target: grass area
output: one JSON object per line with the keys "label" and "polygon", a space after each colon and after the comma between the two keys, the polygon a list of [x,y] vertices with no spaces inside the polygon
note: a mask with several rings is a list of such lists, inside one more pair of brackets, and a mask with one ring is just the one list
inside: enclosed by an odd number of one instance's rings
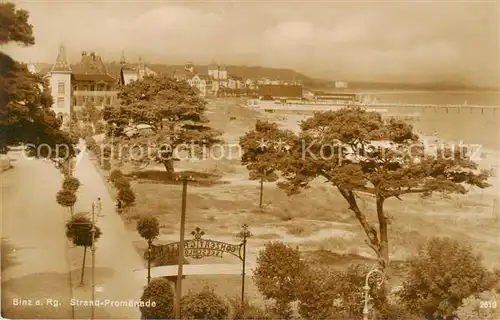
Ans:
{"label": "grass area", "polygon": [[[185,170],[196,179],[188,187],[186,229],[187,234],[197,226],[206,231],[206,238],[234,243],[238,241],[235,235],[244,223],[249,225],[253,234],[248,243],[248,261],[254,261],[258,252],[267,241],[279,240],[301,248],[312,262],[340,268],[352,263],[372,262],[374,255],[365,243],[366,235],[344,201],[333,187],[320,181],[312,183],[311,188],[294,197],[289,197],[273,183],[266,183],[264,189],[264,208],[258,209],[259,193],[259,182],[248,180],[248,172],[235,158],[229,159],[177,163],[177,171]],[[402,261],[415,253],[419,245],[432,236],[448,237],[470,242],[485,258],[485,263],[490,267],[500,264],[498,249],[499,219],[493,216],[492,206],[495,193],[475,192],[447,199],[435,198],[423,200],[416,196],[404,196],[403,201],[392,199],[386,202],[386,210],[391,220],[389,227],[390,243],[390,256],[393,261]],[[175,241],[178,236],[182,189],[178,182],[167,178],[162,166],[150,166],[141,172],[125,169],[132,181],[132,186],[136,194],[136,206],[123,215],[131,232],[135,233],[135,222],[141,215],[152,214],[161,221],[161,242]],[[223,131],[225,142],[237,142],[240,136],[253,127],[256,120],[268,118],[279,120],[277,115],[262,114],[244,107],[239,107],[235,101],[217,100],[209,104],[207,116],[215,128]],[[199,288],[204,282],[221,285],[221,292],[232,292],[239,289],[237,277],[229,276],[186,277],[187,287]],[[361,194],[359,201],[361,208],[367,212],[369,221],[377,223],[373,198]],[[239,263],[232,257],[222,259],[222,263]],[[250,280],[248,293],[255,289]],[[137,242],[143,241],[137,235]]]}

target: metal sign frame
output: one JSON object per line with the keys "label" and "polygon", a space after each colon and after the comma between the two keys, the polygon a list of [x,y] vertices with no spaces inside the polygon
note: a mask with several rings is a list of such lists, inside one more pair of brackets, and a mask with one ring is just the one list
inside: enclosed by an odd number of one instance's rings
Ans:
{"label": "metal sign frame", "polygon": [[[241,297],[242,305],[244,302],[245,282],[246,248],[247,238],[251,236],[248,225],[244,224],[237,236],[243,241],[238,244],[234,244],[203,238],[205,232],[198,227],[190,233],[194,238],[184,240],[184,257],[190,257],[194,259],[200,259],[208,257],[219,257],[221,258],[226,254],[232,255],[238,258],[242,261],[242,280]],[[151,255],[153,259],[160,256],[175,256],[179,254],[180,241],[161,245],[151,245]]]}

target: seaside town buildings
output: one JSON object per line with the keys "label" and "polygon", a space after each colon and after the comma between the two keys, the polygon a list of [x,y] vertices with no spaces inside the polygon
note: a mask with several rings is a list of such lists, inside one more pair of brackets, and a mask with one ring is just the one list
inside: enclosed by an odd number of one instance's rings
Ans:
{"label": "seaside town buildings", "polygon": [[[148,67],[140,57],[136,66],[127,62],[123,53],[120,59],[119,71],[111,75],[101,57],[95,52],[82,51],[78,63],[71,65],[67,58],[64,46],[60,46],[55,62],[50,70],[44,77],[48,79],[53,100],[53,108],[58,118],[62,120],[63,124],[67,124],[73,111],[90,102],[99,108],[112,104],[116,100],[119,87],[141,79],[146,76],[160,73]],[[226,67],[213,62],[206,67],[196,66],[189,62],[182,68],[176,68],[170,76],[179,81],[186,81],[192,86],[196,88],[201,96],[215,96],[222,92],[226,93],[232,90],[259,90],[259,96],[263,97],[288,98],[297,98],[302,96],[302,87],[298,81],[285,81],[278,79],[261,78],[255,79],[243,79],[235,75],[229,75]],[[34,65],[28,65],[29,72],[36,72]]]}

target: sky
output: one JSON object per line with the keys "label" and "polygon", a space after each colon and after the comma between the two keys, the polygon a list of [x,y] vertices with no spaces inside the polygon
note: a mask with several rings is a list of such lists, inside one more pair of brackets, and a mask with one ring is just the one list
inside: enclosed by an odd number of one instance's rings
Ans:
{"label": "sky", "polygon": [[18,7],[30,11],[30,21],[34,26],[36,45],[27,48],[11,44],[2,49],[19,60],[34,62],[54,62],[60,44],[64,44],[70,63],[78,62],[81,50],[95,51],[107,61],[118,61],[123,50],[128,61],[135,62],[140,55],[146,63],[182,64],[188,61],[198,64],[209,64],[212,60],[222,64],[256,65],[294,69],[311,77],[352,81],[400,81],[411,82],[434,81],[458,81],[481,85],[500,85],[500,39],[499,26],[500,10],[498,1],[477,0],[473,1],[445,0],[423,1],[271,1],[188,1],[46,1],[14,1]]}

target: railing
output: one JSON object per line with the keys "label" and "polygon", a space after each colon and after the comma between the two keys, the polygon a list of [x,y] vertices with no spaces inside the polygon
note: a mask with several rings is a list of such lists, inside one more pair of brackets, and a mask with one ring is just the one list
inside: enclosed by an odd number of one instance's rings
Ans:
{"label": "railing", "polygon": [[96,96],[101,97],[99,96],[106,97],[115,97],[118,93],[118,91],[93,91],[81,90],[77,90],[72,92],[75,97],[80,96]]}

